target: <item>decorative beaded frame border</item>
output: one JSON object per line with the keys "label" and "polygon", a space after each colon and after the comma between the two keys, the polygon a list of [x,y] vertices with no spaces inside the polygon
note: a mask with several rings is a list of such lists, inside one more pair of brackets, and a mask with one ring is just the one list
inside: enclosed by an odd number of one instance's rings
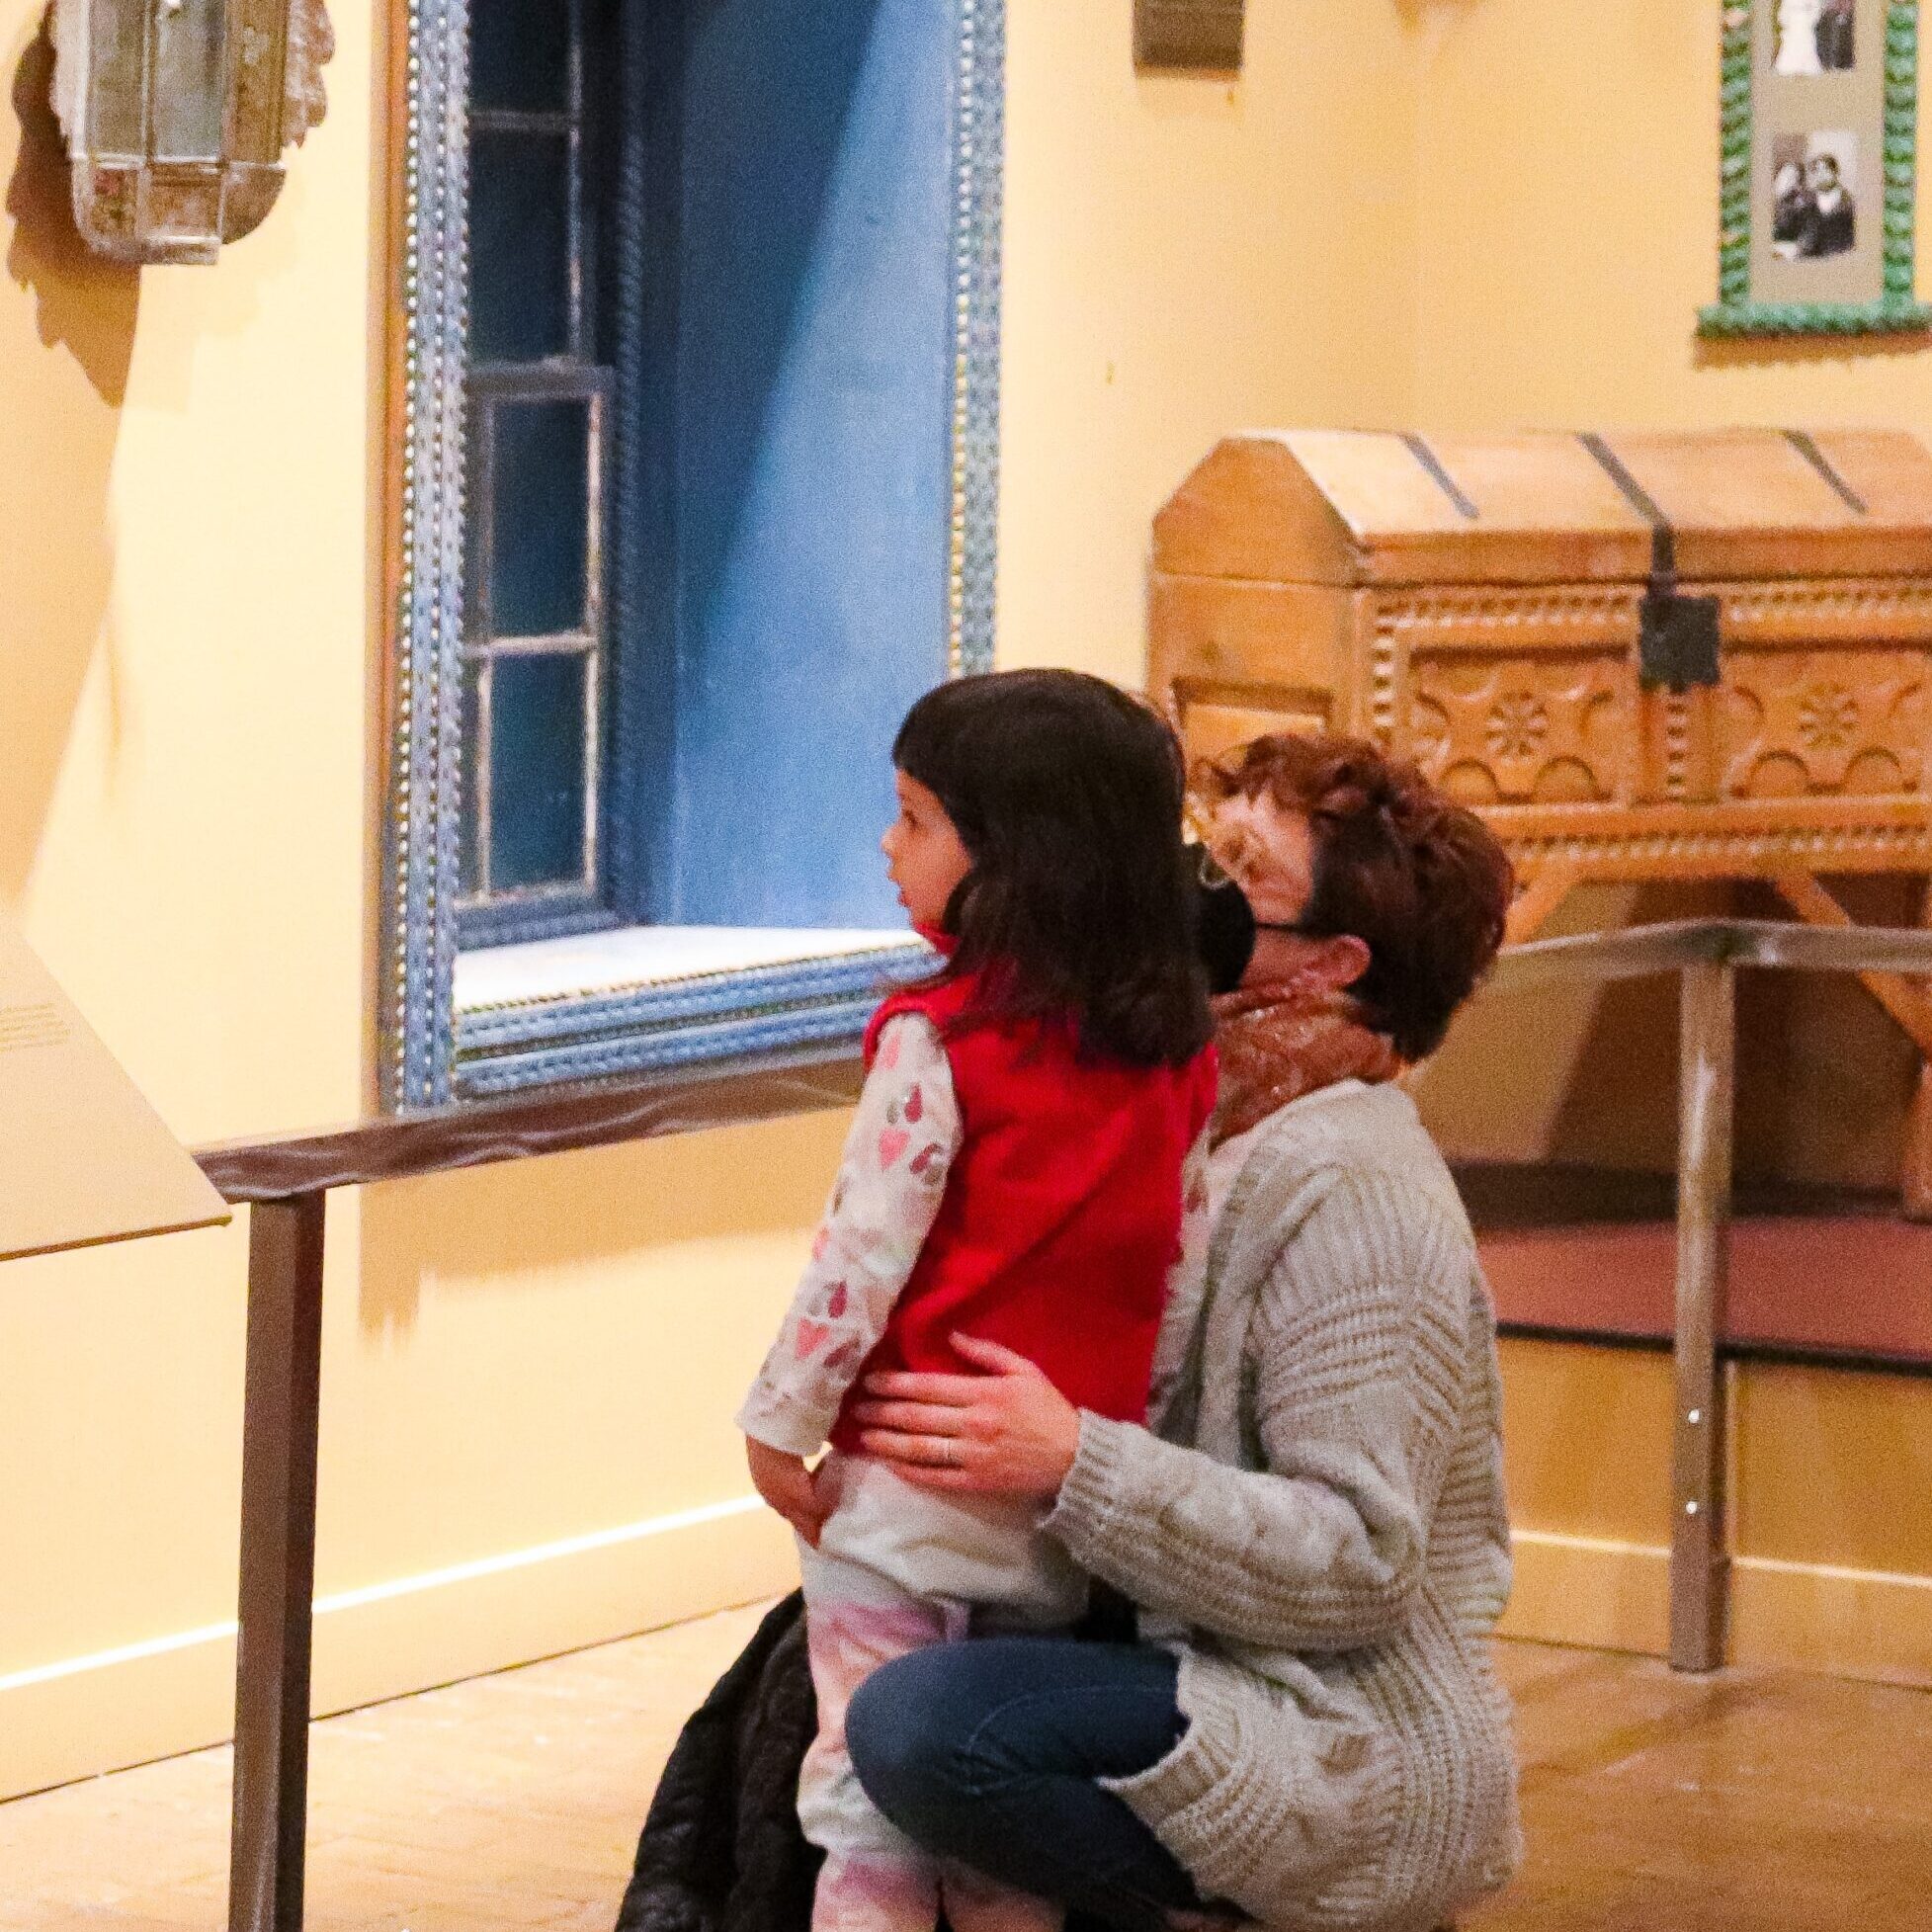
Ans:
{"label": "decorative beaded frame border", "polygon": [[960,38],[954,167],[955,354],[948,627],[950,667],[956,676],[993,669],[999,451],[999,414],[1006,0],[957,0]]}
{"label": "decorative beaded frame border", "polygon": [[1875,303],[1768,302],[1753,299],[1750,289],[1752,212],[1754,193],[1753,0],[1728,0],[1722,11],[1721,76],[1722,124],[1719,301],[1699,312],[1698,333],[1709,337],[1923,331],[1932,326],[1932,309],[1915,298],[1914,240],[1918,83],[1918,0],[1884,0],[1883,236],[1883,295]]}
{"label": "decorative beaded frame border", "polygon": [[[388,490],[391,617],[378,1007],[378,1094],[387,1110],[438,1105],[484,1085],[462,1077],[453,991],[459,824],[461,590],[463,558],[463,411],[468,277],[466,205],[468,0],[408,0],[392,56],[403,167],[393,176]],[[955,0],[959,51],[953,103],[953,377],[946,625],[948,666],[954,674],[991,668],[996,551],[1005,0]],[[723,1022],[709,1022],[704,1039],[606,1040],[599,1069],[716,1057],[858,1035],[865,1007],[845,989],[827,1009],[822,966],[747,975]],[[488,1089],[583,1074],[580,1060],[551,1050],[580,1033],[574,1000],[534,1005],[513,1066],[499,1038]]]}

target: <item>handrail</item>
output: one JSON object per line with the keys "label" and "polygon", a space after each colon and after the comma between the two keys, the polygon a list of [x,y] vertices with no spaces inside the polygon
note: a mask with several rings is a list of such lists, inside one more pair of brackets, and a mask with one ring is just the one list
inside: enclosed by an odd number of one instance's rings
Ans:
{"label": "handrail", "polygon": [[232,1204],[274,1202],[328,1191],[844,1106],[856,1099],[863,1069],[855,1046],[841,1045],[694,1069],[679,1068],[534,1090],[511,1097],[399,1113],[338,1128],[204,1147],[194,1156],[212,1185]]}
{"label": "handrail", "polygon": [[1489,983],[1500,990],[1522,990],[1564,978],[1611,980],[1656,975],[1702,965],[1826,972],[1932,974],[1932,930],[1868,927],[1822,928],[1778,921],[1704,919],[1540,940],[1504,950]]}
{"label": "handrail", "polygon": [[[198,1150],[196,1157],[212,1185],[232,1204],[254,1203],[748,1122],[849,1104],[857,1094],[862,1069],[855,1047],[839,1044],[700,1068],[672,1068],[382,1117],[331,1129],[216,1144]],[[1606,981],[1663,974],[1699,965],[1831,971],[1932,973],[1932,932],[1878,928],[1821,929],[1775,922],[1710,919],[1535,941],[1504,951],[1489,985],[1496,991],[1518,991],[1575,977]]]}

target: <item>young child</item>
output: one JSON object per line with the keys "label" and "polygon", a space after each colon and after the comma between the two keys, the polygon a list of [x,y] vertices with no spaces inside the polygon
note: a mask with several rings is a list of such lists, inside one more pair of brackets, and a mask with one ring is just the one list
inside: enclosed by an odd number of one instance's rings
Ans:
{"label": "young child", "polygon": [[[903,905],[943,957],[935,974],[882,1004],[866,1036],[869,1070],[828,1212],[783,1327],[738,1417],[759,1492],[798,1530],[820,1730],[800,1776],[799,1820],[826,1855],[814,1905],[814,1932],[930,1932],[943,1896],[953,1932],[1030,1932],[1058,1923],[1058,1910],[925,1858],[865,1798],[844,1748],[843,1712],[861,1681],[890,1656],[975,1632],[1063,1629],[1084,1610],[1085,1581],[1028,1509],[916,1488],[863,1454],[852,1412],[862,1376],[880,1370],[966,1371],[955,1335],[1002,1345],[1031,1360],[1077,1405],[1115,1419],[1142,1418],[1169,1282],[1199,1268],[1205,1225],[1205,1132],[1215,1101],[1215,1068],[1190,864],[1180,840],[1182,769],[1173,735],[1150,711],[1100,680],[1060,670],[963,678],[932,691],[911,710],[893,746],[899,812],[882,844]],[[832,1452],[814,1472],[805,1464],[829,1439]]]}

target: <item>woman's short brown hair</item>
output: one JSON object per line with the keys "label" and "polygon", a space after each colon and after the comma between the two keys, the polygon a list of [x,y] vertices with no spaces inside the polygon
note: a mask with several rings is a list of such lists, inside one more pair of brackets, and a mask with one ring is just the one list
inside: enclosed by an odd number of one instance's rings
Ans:
{"label": "woman's short brown hair", "polygon": [[1498,840],[1473,813],[1450,800],[1406,761],[1391,758],[1367,741],[1328,735],[1268,735],[1195,769],[1194,789],[1210,807],[1235,795],[1271,798],[1279,808],[1306,816],[1313,838],[1312,891],[1295,929],[1313,937],[1352,935],[1367,944],[1372,963],[1352,990],[1369,1025],[1387,1036],[1405,1060],[1420,1060],[1439,1047],[1454,1014],[1482,978],[1500,947],[1514,883],[1511,866]]}

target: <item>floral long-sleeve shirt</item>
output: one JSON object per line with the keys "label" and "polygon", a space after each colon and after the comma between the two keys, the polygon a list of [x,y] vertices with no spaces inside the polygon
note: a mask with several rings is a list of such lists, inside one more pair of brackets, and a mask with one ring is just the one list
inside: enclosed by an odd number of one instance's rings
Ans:
{"label": "floral long-sleeve shirt", "polygon": [[[882,1334],[935,1220],[963,1131],[948,1057],[935,1025],[920,1013],[904,1013],[884,1025],[860,1098],[828,1208],[780,1331],[736,1419],[743,1433],[778,1450],[810,1457],[824,1445],[852,1383]],[[1167,1279],[1168,1298],[1196,1299],[1205,1264],[1208,1224],[1206,1133],[1188,1155],[1182,1181],[1183,1205],[1179,1248]],[[1178,1327],[1168,1320],[1154,1367],[1155,1401],[1179,1367],[1165,1343]]]}

